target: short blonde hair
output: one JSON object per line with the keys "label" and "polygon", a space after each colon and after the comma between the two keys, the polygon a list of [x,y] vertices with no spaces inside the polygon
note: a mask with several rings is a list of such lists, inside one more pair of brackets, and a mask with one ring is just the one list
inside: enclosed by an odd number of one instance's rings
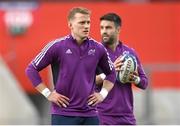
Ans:
{"label": "short blonde hair", "polygon": [[80,7],[74,7],[76,8],[72,8],[69,12],[68,17],[68,21],[72,20],[74,17],[76,13],[78,13],[90,15],[91,13],[91,11],[86,8]]}

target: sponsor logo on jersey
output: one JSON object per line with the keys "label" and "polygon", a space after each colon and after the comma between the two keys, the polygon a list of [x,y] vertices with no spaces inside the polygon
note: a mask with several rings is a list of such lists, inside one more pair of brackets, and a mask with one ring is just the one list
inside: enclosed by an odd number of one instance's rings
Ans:
{"label": "sponsor logo on jersey", "polygon": [[88,51],[88,55],[95,55],[95,49],[91,49]]}
{"label": "sponsor logo on jersey", "polygon": [[72,54],[72,51],[69,49],[67,49],[66,52],[66,54]]}

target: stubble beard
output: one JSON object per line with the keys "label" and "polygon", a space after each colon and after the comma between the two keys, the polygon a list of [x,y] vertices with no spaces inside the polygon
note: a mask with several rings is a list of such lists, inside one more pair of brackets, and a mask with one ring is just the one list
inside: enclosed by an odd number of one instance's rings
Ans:
{"label": "stubble beard", "polygon": [[103,39],[102,37],[103,44],[108,45],[112,45],[114,43],[114,39],[115,38],[111,37],[107,40],[103,40]]}

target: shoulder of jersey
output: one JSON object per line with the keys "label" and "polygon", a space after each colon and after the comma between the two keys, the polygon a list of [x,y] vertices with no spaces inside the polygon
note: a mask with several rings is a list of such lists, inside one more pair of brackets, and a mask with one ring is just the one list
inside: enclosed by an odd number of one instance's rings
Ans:
{"label": "shoulder of jersey", "polygon": [[91,43],[97,47],[101,48],[104,47],[102,43],[97,41],[98,40],[92,39],[94,38],[89,38],[89,41],[91,41]]}
{"label": "shoulder of jersey", "polygon": [[123,48],[125,48],[126,49],[134,52],[135,50],[136,49],[132,48],[125,44],[123,44]]}
{"label": "shoulder of jersey", "polygon": [[52,41],[55,42],[63,42],[71,37],[68,35],[67,36],[61,37],[54,40]]}
{"label": "shoulder of jersey", "polygon": [[64,41],[70,38],[70,36],[68,34],[67,36],[61,37],[53,40],[48,43],[48,45],[52,45],[50,46],[55,45],[53,46],[65,45],[63,44],[67,41]]}
{"label": "shoulder of jersey", "polygon": [[100,45],[98,44],[103,45],[101,43],[94,39],[90,37],[88,38],[89,40],[90,41],[94,43]]}

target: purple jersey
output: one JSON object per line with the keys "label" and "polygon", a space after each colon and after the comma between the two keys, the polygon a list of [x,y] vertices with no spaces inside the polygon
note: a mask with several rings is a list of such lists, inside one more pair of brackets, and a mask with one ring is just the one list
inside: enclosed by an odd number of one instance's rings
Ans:
{"label": "purple jersey", "polygon": [[[133,95],[132,88],[130,83],[122,84],[118,81],[117,80],[113,88],[109,93],[105,100],[101,103],[98,106],[99,115],[101,124],[105,124],[104,125],[108,124],[115,125],[132,124],[136,124],[136,121],[133,112]],[[136,57],[137,61],[138,72],[141,79],[140,83],[137,87],[144,89],[147,87],[148,81],[139,59],[133,49],[132,49],[121,43],[120,42],[116,48],[115,52],[114,53],[111,49],[107,48],[107,50],[111,59],[113,62],[121,55],[125,53],[128,53],[133,55]]]}
{"label": "purple jersey", "polygon": [[115,82],[115,71],[111,61],[106,50],[103,45],[88,37],[82,44],[83,45],[78,45],[75,39],[70,35],[56,40],[51,42],[43,48],[43,49],[35,58],[29,65],[26,70],[27,75],[32,82],[35,87],[42,82],[41,78],[38,72],[49,65],[52,67],[53,78],[55,86],[55,90],[59,93],[66,96],[70,99],[70,105],[66,108],[61,108],[53,102],[51,108],[51,113],[54,114],[69,116],[76,116],[89,117],[97,115],[95,107],[88,106],[87,102],[88,96],[94,92],[95,84],[95,74],[97,66],[101,67],[104,71],[103,72],[108,76],[105,78],[113,83]]}

